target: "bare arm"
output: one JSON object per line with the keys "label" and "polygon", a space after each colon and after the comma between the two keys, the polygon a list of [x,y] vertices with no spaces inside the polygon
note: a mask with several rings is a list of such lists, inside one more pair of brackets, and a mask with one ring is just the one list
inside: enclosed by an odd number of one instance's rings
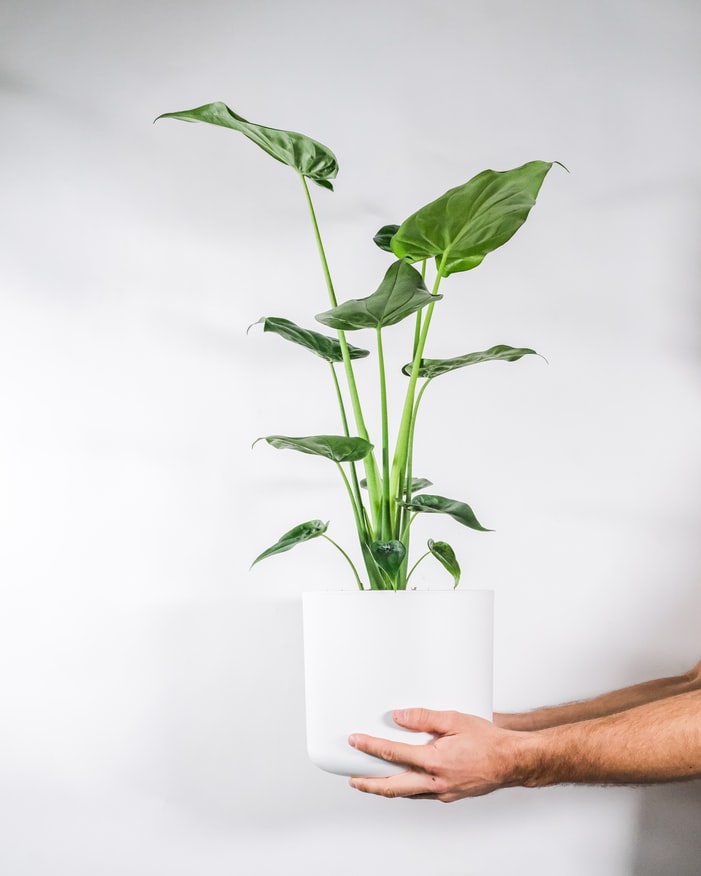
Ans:
{"label": "bare arm", "polygon": [[507,729],[525,731],[532,731],[619,713],[623,711],[684,693],[701,690],[701,661],[688,672],[681,675],[646,682],[605,694],[589,700],[552,707],[544,707],[531,712],[515,714],[498,713],[494,715],[494,723],[498,726]]}
{"label": "bare arm", "polygon": [[454,712],[434,712],[418,709],[395,713],[395,721],[403,727],[435,733],[437,738],[425,745],[410,745],[358,735],[351,737],[351,743],[359,749],[392,762],[406,765],[407,771],[389,778],[353,778],[351,785],[362,791],[391,797],[406,796],[452,801],[514,786],[537,787],[565,783],[598,784],[638,784],[681,780],[701,776],[701,691],[696,690],[640,706],[616,714],[526,733],[504,729],[482,719]]}

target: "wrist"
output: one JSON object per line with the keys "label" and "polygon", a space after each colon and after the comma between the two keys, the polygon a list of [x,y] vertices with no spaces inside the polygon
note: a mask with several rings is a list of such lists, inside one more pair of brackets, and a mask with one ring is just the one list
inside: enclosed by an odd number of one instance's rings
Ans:
{"label": "wrist", "polygon": [[547,745],[543,731],[508,730],[504,734],[501,755],[502,769],[500,779],[501,787],[538,787],[551,783],[546,780],[545,767],[547,761]]}

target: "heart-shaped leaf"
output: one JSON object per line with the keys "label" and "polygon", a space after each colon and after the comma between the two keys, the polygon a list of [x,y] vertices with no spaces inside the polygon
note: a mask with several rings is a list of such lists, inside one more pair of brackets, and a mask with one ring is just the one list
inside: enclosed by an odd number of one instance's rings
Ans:
{"label": "heart-shaped leaf", "polygon": [[391,240],[394,235],[399,229],[399,225],[385,225],[377,232],[373,238],[374,242],[381,250],[392,253]]}
{"label": "heart-shaped leaf", "polygon": [[260,561],[270,556],[288,551],[298,544],[313,539],[325,533],[328,527],[328,523],[316,519],[298,525],[280,537],[276,543],[261,553],[252,563],[251,568]]}
{"label": "heart-shaped leaf", "polygon": [[391,265],[378,289],[371,296],[361,299],[350,300],[332,309],[317,315],[315,319],[329,327],[345,331],[367,328],[379,328],[397,323],[434,301],[438,300],[443,296],[430,294],[420,274],[405,261],[396,261]]}
{"label": "heart-shaped leaf", "polygon": [[458,522],[474,530],[483,531],[491,531],[480,524],[470,506],[463,502],[435,495],[424,494],[412,498],[411,502],[398,502],[410,511],[426,513],[441,513],[449,515]]}
{"label": "heart-shaped leaf", "polygon": [[454,589],[458,586],[461,574],[461,570],[454,551],[450,545],[441,541],[434,541],[429,538],[427,545],[431,553],[443,566],[452,576],[454,580]]}
{"label": "heart-shaped leaf", "polygon": [[[262,324],[264,332],[272,332],[291,342],[303,347],[330,363],[339,362],[343,360],[339,339],[329,337],[315,331],[303,329],[287,319],[274,317],[261,318],[255,325]],[[369,351],[348,345],[350,359],[359,359],[369,356]]]}
{"label": "heart-shaped leaf", "polygon": [[487,254],[506,243],[525,222],[546,176],[554,162],[532,161],[517,168],[500,172],[485,170],[464,184],[450,190],[409,217],[391,239],[391,248],[398,257],[414,262],[432,257],[437,258],[443,276],[472,269],[481,263]]}
{"label": "heart-shaped leaf", "polygon": [[[497,345],[485,351],[471,353],[448,359],[422,359],[418,377],[427,378],[434,378],[440,375],[471,365],[489,361],[502,361],[513,362],[529,354],[538,355],[534,350],[527,348],[516,348],[505,345]],[[403,374],[410,375],[412,368],[412,362],[402,367]]]}
{"label": "heart-shaped leaf", "polygon": [[370,551],[376,563],[383,571],[387,573],[391,580],[394,580],[406,556],[406,549],[403,543],[397,539],[385,542],[376,541],[370,545]]}
{"label": "heart-shaped leaf", "polygon": [[222,102],[214,102],[193,109],[162,114],[156,119],[171,118],[191,122],[203,122],[232,129],[243,134],[275,159],[293,168],[300,174],[329,189],[333,188],[330,180],[335,178],[338,172],[338,165],[335,155],[328,147],[300,133],[268,127],[252,123],[241,117]]}
{"label": "heart-shaped leaf", "polygon": [[263,440],[277,449],[291,449],[307,454],[324,457],[335,462],[353,462],[362,460],[372,451],[373,445],[364,439],[357,437],[353,437],[326,435],[299,437],[293,437],[277,435],[258,438],[254,445],[259,441]]}

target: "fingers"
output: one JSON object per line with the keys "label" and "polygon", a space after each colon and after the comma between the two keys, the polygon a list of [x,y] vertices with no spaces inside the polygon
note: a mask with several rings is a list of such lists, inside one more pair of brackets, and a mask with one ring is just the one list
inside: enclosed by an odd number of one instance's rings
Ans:
{"label": "fingers", "polygon": [[437,780],[433,776],[409,771],[389,778],[377,778],[353,777],[349,782],[350,786],[365,793],[383,796],[388,798],[409,797],[420,799],[435,799],[440,790],[436,785]]}
{"label": "fingers", "polygon": [[349,743],[352,747],[386,761],[420,769],[425,769],[426,753],[426,746],[390,741],[386,739],[374,737],[362,734],[354,734],[349,737]]}
{"label": "fingers", "polygon": [[460,717],[459,713],[452,711],[436,711],[423,708],[404,709],[393,712],[393,719],[398,725],[417,732],[426,732],[439,735],[443,735],[455,732],[456,727],[459,722]]}

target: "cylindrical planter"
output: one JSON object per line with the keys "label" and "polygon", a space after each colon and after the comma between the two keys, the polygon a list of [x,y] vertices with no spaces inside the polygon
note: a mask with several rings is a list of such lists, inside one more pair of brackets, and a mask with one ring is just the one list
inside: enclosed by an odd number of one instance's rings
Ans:
{"label": "cylindrical planter", "polygon": [[346,740],[351,733],[358,732],[416,744],[426,743],[431,736],[403,730],[393,723],[390,712],[395,709],[421,707],[437,710],[455,710],[491,719],[493,679],[493,591],[438,591],[353,591],[304,593],[303,598],[307,742],[309,759],[322,770],[342,775],[388,776],[404,770],[351,748]]}

